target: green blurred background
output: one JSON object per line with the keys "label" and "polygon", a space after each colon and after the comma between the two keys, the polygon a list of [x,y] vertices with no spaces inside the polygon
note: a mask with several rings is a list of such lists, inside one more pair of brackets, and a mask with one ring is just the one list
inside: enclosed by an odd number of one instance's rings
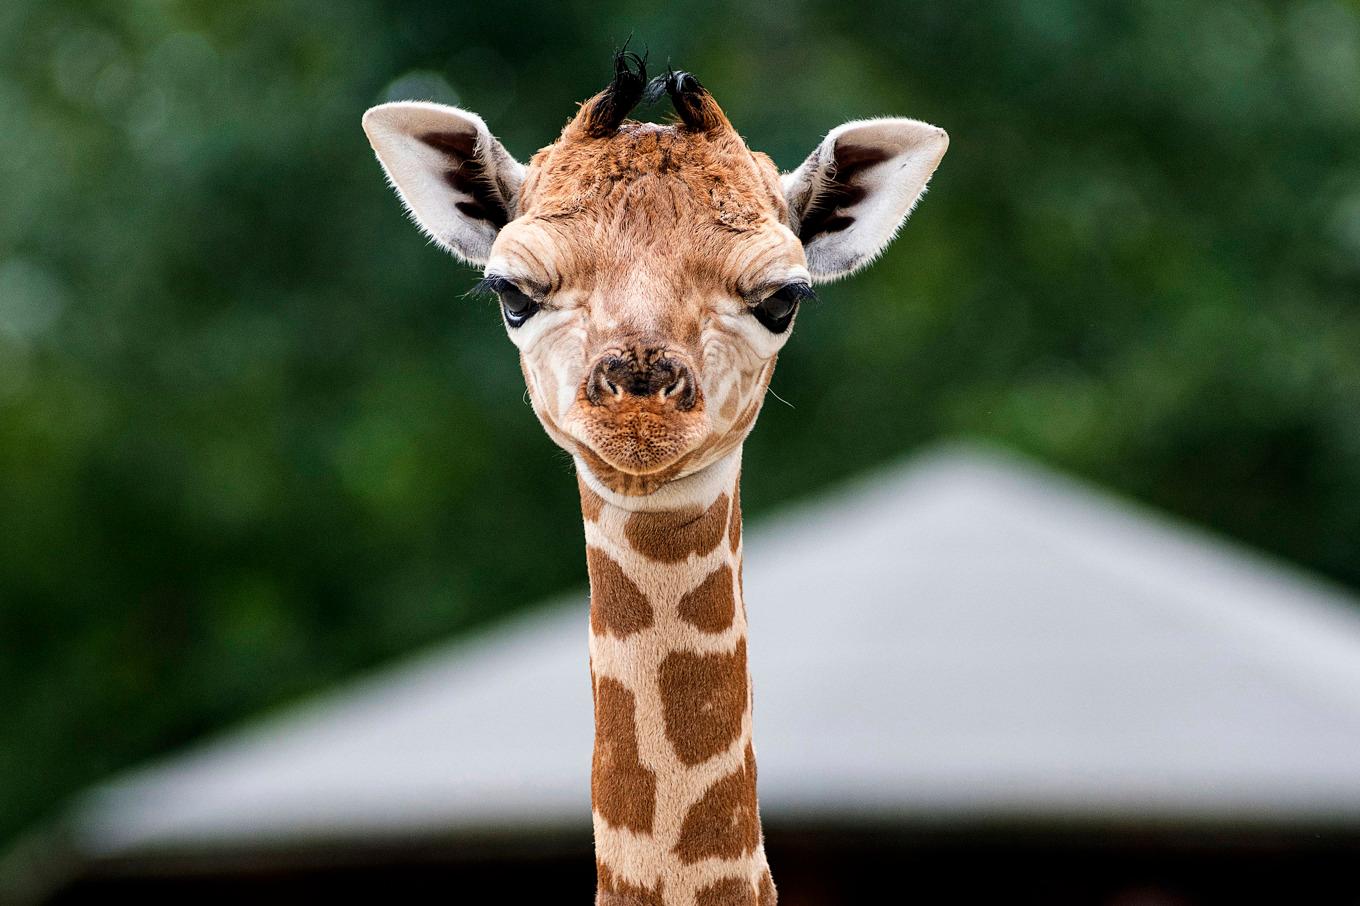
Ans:
{"label": "green blurred background", "polygon": [[1033,0],[903,3],[830,1],[685,4],[107,0],[8,0],[0,6],[0,796],[0,841],[58,809],[65,796],[109,772],[585,581],[574,481],[525,404],[519,367],[492,305],[461,297],[476,277],[430,246],[405,220],[358,128],[363,109],[382,100],[420,96],[477,110],[521,159],[551,140],[577,103],[606,83],[612,50],[626,39],[700,76],[752,144],[792,168],[827,130],[851,117],[902,113],[946,126],[954,142],[928,197],[884,260],[804,312],[773,383],[777,392],[747,447],[745,499],[753,516],[940,437],[993,438],[1360,588],[1360,6],[1343,1]]}

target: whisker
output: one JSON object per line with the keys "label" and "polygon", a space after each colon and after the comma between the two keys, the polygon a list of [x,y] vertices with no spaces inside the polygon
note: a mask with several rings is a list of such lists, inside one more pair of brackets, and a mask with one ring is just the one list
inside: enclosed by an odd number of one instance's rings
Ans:
{"label": "whisker", "polygon": [[767,393],[771,395],[780,402],[792,409],[796,408],[793,405],[793,404],[784,399],[776,392],[774,390],[772,386],[767,386]]}

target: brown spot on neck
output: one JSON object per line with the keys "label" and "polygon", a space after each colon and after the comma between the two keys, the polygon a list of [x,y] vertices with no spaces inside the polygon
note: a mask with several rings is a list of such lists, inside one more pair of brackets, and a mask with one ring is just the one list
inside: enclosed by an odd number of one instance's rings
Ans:
{"label": "brown spot on neck", "polygon": [[597,521],[606,502],[587,485],[583,478],[578,475],[578,485],[581,501],[582,514],[585,520],[591,522]]}
{"label": "brown spot on neck", "polygon": [[698,892],[696,899],[696,906],[759,906],[756,888],[745,878],[726,878],[709,885]]}
{"label": "brown spot on neck", "polygon": [[655,812],[656,780],[654,773],[641,764],[638,751],[634,696],[621,682],[602,676],[595,684],[596,734],[592,765],[592,804],[595,811],[610,825],[642,833],[651,833]]}
{"label": "brown spot on neck", "polygon": [[777,896],[770,872],[767,867],[760,880],[759,889],[759,897],[758,906],[776,906]]}
{"label": "brown spot on neck", "polygon": [[592,631],[598,635],[611,634],[622,639],[653,626],[653,610],[647,598],[609,555],[599,548],[587,546],[587,556],[591,593],[590,614]]}
{"label": "brown spot on neck", "polygon": [[732,773],[714,783],[699,801],[687,812],[675,850],[683,862],[692,863],[708,858],[732,859],[754,852],[761,841],[756,796],[756,775],[753,751],[748,744],[744,764]]}
{"label": "brown spot on neck", "polygon": [[685,764],[699,764],[727,750],[739,737],[748,700],[747,654],[745,639],[740,639],[732,654],[700,654],[687,651],[675,651],[666,656],[659,668],[659,681],[666,735],[677,755]]}
{"label": "brown spot on neck", "polygon": [[608,867],[603,862],[597,861],[598,894],[595,906],[665,906],[663,895],[663,882],[659,882],[654,886],[634,885],[615,877]]}
{"label": "brown spot on neck", "polygon": [[731,551],[735,554],[738,550],[741,538],[742,520],[740,501],[740,478],[733,494],[733,501],[730,521],[728,529],[728,536]]}
{"label": "brown spot on neck", "polygon": [[706,510],[693,509],[661,512],[635,512],[628,518],[624,531],[631,545],[640,553],[654,560],[667,563],[683,562],[692,554],[706,555],[721,542],[728,517],[728,496],[723,494]]}
{"label": "brown spot on neck", "polygon": [[681,618],[703,631],[713,633],[721,632],[731,626],[735,611],[735,602],[733,592],[733,575],[730,567],[724,563],[715,569],[693,590],[683,596],[678,605],[678,613]]}

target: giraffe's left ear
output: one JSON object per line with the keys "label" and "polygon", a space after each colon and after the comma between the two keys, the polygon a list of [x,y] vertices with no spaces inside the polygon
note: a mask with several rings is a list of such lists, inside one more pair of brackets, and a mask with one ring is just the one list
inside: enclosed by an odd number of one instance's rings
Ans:
{"label": "giraffe's left ear", "polygon": [[440,245],[474,265],[484,265],[500,228],[514,218],[519,191],[525,178],[525,170],[489,131],[479,116],[460,109],[433,103],[408,101],[383,104],[366,111],[362,125],[388,177],[420,227]]}
{"label": "giraffe's left ear", "polygon": [[810,271],[816,281],[833,280],[862,268],[882,252],[912,211],[949,145],[946,131],[916,120],[897,118],[852,121],[834,129],[796,170],[783,176],[783,187],[790,214],[790,226],[804,244]]}

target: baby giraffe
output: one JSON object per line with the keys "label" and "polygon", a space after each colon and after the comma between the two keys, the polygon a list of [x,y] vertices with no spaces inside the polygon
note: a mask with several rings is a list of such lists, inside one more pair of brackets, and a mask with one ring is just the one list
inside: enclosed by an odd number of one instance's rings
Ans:
{"label": "baby giraffe", "polygon": [[[609,87],[583,104],[556,141],[523,165],[512,157],[475,114],[427,102],[388,103],[369,110],[362,123],[385,172],[420,227],[442,247],[485,270],[481,287],[497,296],[508,335],[517,348],[535,413],[548,433],[576,461],[591,591],[589,648],[595,717],[592,794],[599,906],[772,906],[775,902],[757,809],[738,487],[742,445],[760,409],[780,350],[813,284],[849,275],[879,255],[909,214],[948,147],[946,132],[917,120],[888,118],[849,122],[833,130],[795,171],[781,176],[767,155],[749,150],[708,91],[688,73],[670,72],[648,84],[642,59],[620,52]],[[666,126],[626,119],[644,96],[668,95],[678,118]]]}

